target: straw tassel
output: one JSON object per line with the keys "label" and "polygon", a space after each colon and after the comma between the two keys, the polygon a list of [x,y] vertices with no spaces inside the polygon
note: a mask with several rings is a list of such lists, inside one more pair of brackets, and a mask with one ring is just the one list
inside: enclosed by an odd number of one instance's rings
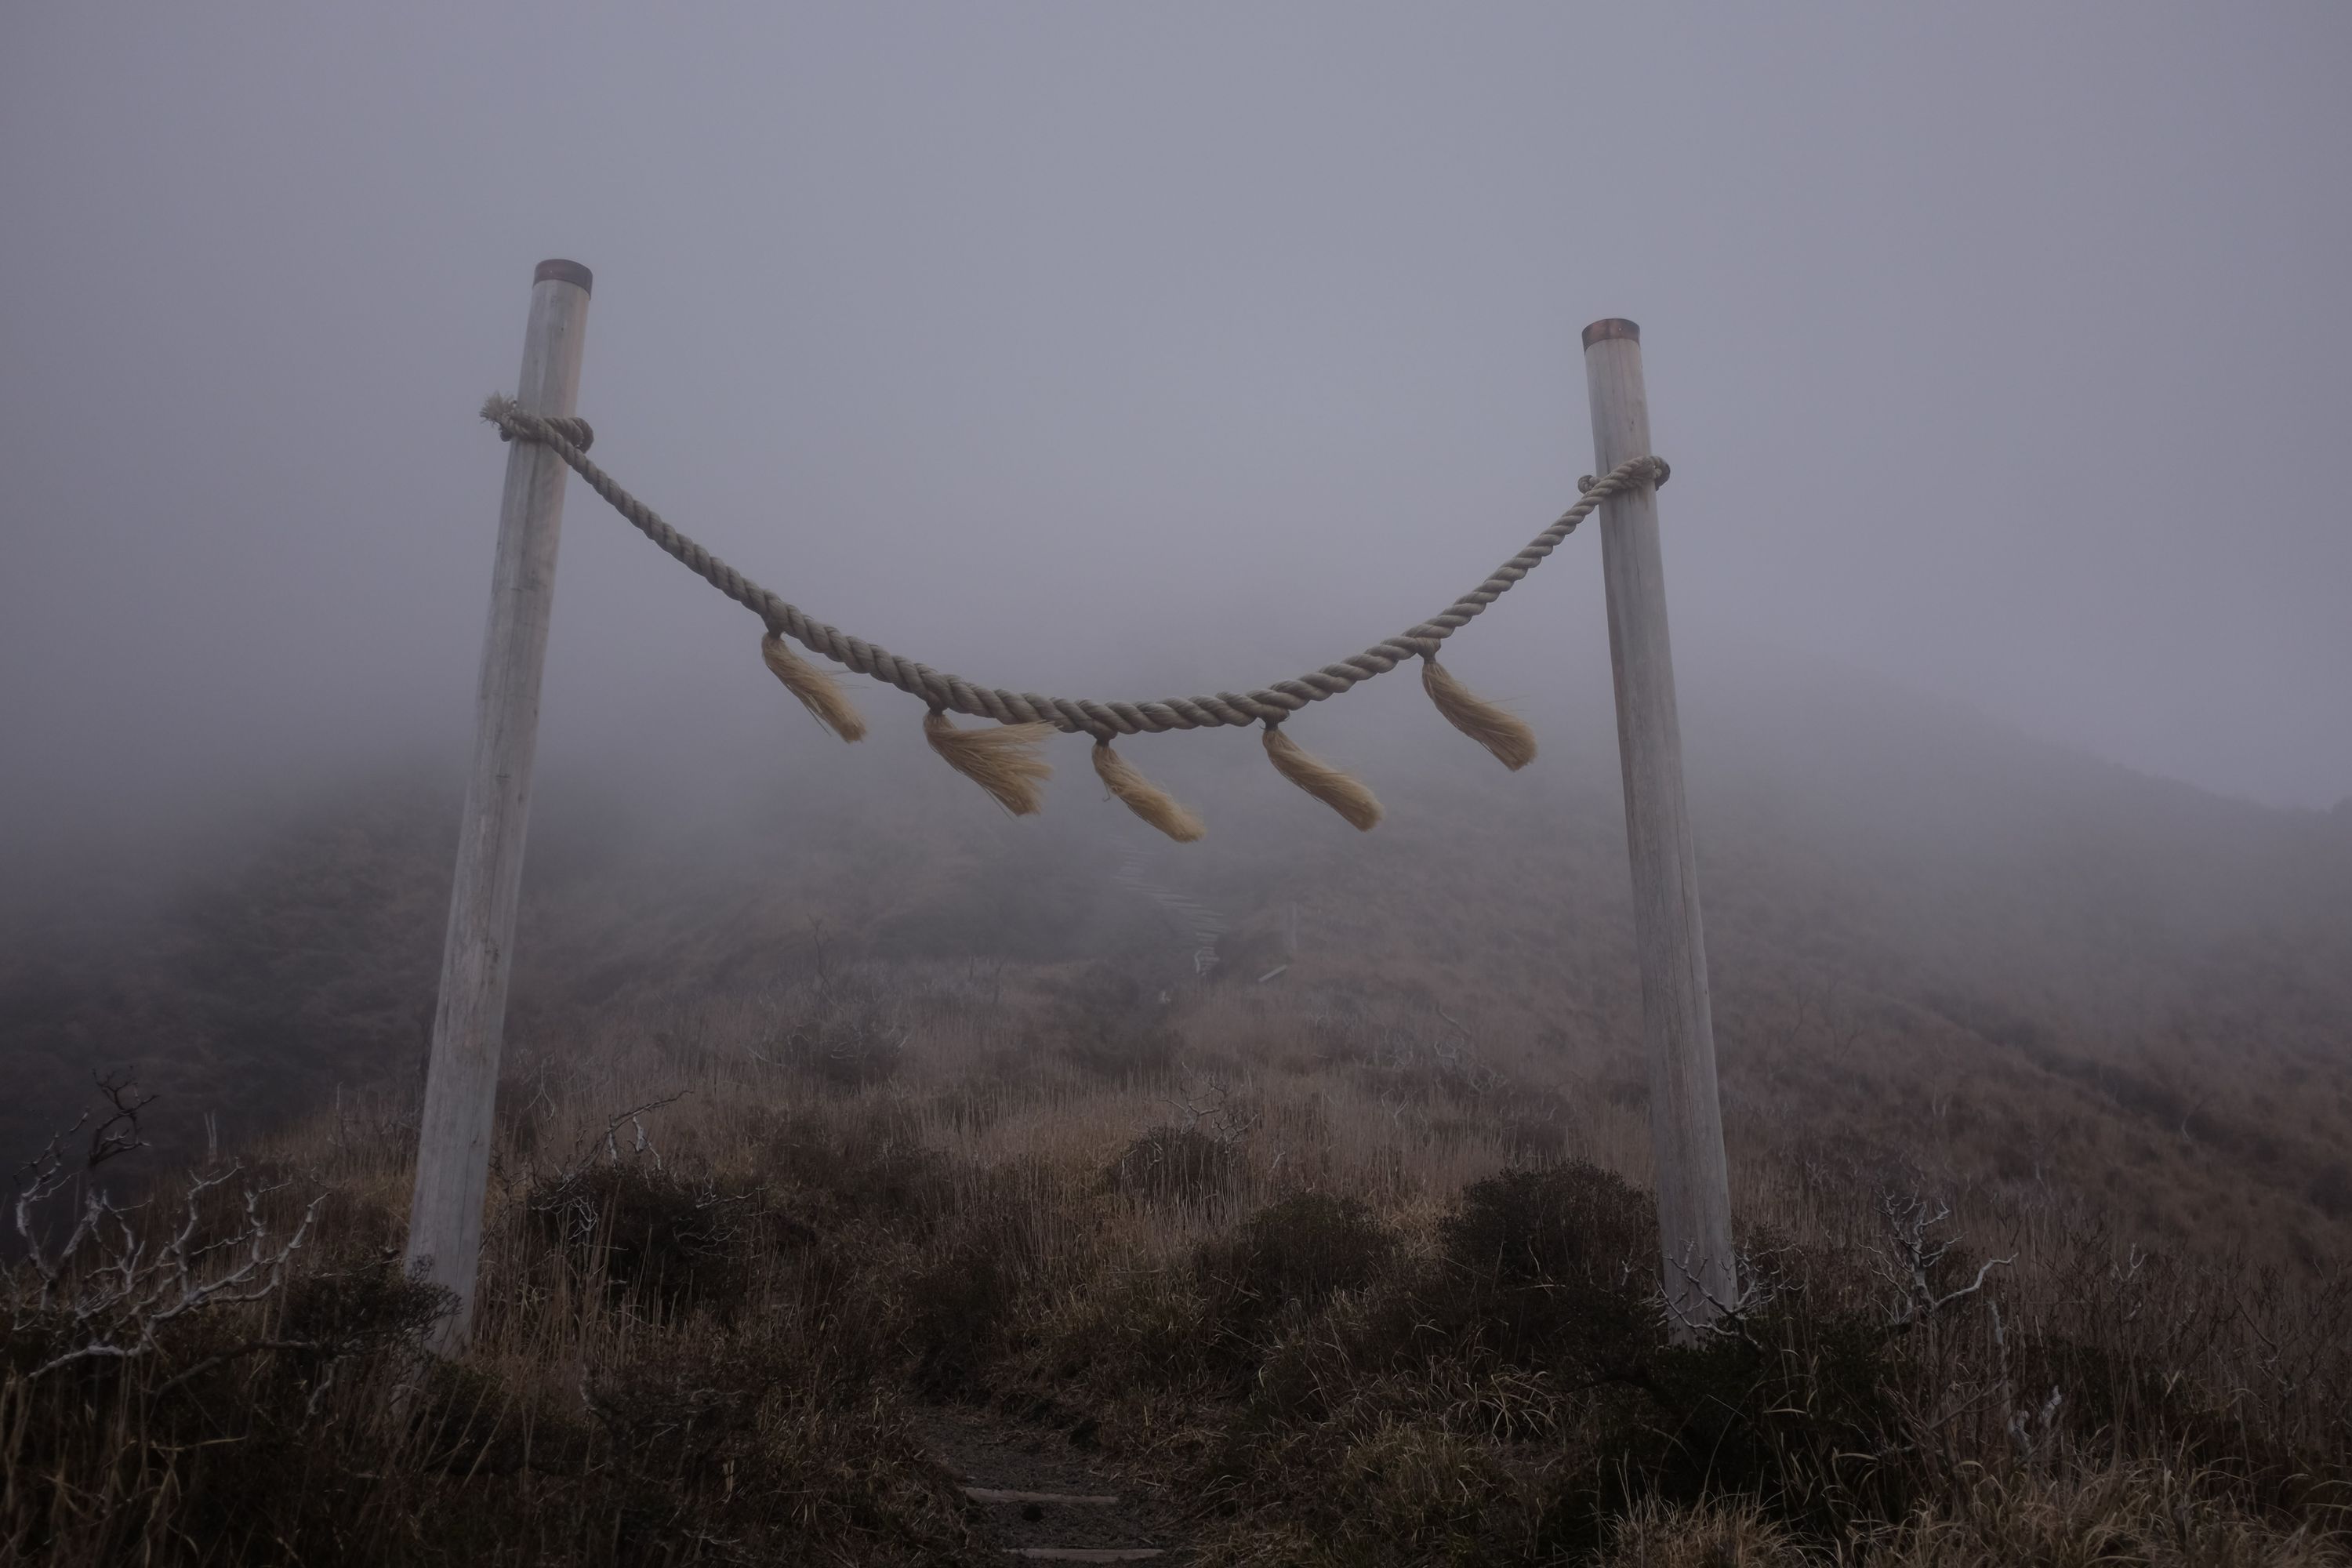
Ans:
{"label": "straw tassel", "polygon": [[1105,740],[1098,740],[1091,752],[1095,769],[1109,793],[1145,822],[1180,844],[1200,840],[1206,831],[1200,820],[1170,795],[1143,776]]}
{"label": "straw tassel", "polygon": [[1423,655],[1422,676],[1424,690],[1442,715],[1457,729],[1482,745],[1508,769],[1516,772],[1534,761],[1538,747],[1531,728],[1515,715],[1475,696],[1432,655]]}
{"label": "straw tassel", "polygon": [[1368,831],[1381,821],[1383,809],[1369,789],[1352,776],[1307,753],[1284,733],[1279,725],[1268,723],[1264,731],[1264,746],[1276,769],[1295,784],[1331,807],[1360,831]]}
{"label": "straw tassel", "polygon": [[1034,750],[1056,727],[1043,721],[1006,724],[991,728],[961,729],[942,710],[934,709],[926,715],[923,727],[929,742],[949,764],[981,785],[1013,816],[1034,815],[1042,806],[1042,784],[1053,768]]}
{"label": "straw tassel", "polygon": [[838,681],[830,674],[798,655],[780,635],[771,632],[762,637],[761,650],[764,662],[791,693],[796,698],[821,724],[845,742],[859,741],[867,732],[865,721],[842,691]]}

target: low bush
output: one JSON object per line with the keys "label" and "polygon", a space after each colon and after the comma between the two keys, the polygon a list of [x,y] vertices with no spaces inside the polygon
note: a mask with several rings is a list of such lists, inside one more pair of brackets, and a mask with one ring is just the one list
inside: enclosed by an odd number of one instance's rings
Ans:
{"label": "low bush", "polygon": [[1197,1128],[1160,1125],[1150,1128],[1129,1142],[1103,1172],[1102,1184],[1107,1189],[1158,1203],[1205,1204],[1228,1193],[1241,1161],[1236,1147]]}
{"label": "low bush", "polygon": [[635,1291],[673,1310],[700,1304],[728,1313],[742,1306],[750,1288],[753,1248],[760,1234],[761,1192],[683,1177],[644,1158],[629,1157],[562,1171],[532,1184],[526,1205],[538,1234],[557,1247],[577,1270],[599,1282],[614,1297]]}
{"label": "low bush", "polygon": [[1360,1199],[1307,1191],[1257,1211],[1232,1236],[1201,1245],[1193,1262],[1209,1310],[1225,1332],[1245,1339],[1267,1319],[1286,1307],[1311,1309],[1320,1306],[1334,1291],[1360,1289],[1371,1283],[1394,1254],[1395,1239]]}

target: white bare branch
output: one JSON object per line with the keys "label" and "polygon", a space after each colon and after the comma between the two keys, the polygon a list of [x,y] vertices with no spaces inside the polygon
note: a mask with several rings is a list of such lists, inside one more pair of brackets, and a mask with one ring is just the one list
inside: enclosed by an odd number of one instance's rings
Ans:
{"label": "white bare branch", "polygon": [[1916,1196],[1904,1201],[1888,1193],[1880,1204],[1890,1232],[1890,1244],[1879,1256],[1879,1273],[1895,1290],[1895,1300],[1889,1311],[1888,1327],[1904,1330],[1933,1318],[1959,1300],[1981,1292],[1994,1268],[2013,1265],[2015,1257],[1985,1260],[1969,1284],[1940,1293],[1933,1282],[1934,1272],[1961,1239],[1958,1234],[1937,1235],[1937,1228],[1950,1220],[1949,1205]]}

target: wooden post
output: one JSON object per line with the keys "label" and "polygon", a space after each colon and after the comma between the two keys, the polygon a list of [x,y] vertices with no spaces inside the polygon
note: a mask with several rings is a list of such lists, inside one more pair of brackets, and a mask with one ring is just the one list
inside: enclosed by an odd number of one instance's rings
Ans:
{"label": "wooden post", "polygon": [[[1738,1298],[1727,1173],[1695,857],[1685,803],[1654,488],[1646,486],[1605,500],[1599,510],[1623,790],[1632,869],[1665,1290],[1685,1324],[1704,1324]],[[1652,452],[1637,324],[1613,318],[1588,325],[1583,337],[1597,474]]]}
{"label": "wooden post", "polygon": [[[469,1338],[511,953],[528,818],[541,687],[568,467],[541,444],[516,441],[509,452],[478,699],[476,744],[464,809],[419,1136],[406,1261],[411,1273],[454,1291],[457,1310],[436,1330],[436,1348],[446,1355],[462,1352]],[[516,399],[532,414],[567,417],[574,415],[592,274],[569,260],[547,260],[536,269]]]}

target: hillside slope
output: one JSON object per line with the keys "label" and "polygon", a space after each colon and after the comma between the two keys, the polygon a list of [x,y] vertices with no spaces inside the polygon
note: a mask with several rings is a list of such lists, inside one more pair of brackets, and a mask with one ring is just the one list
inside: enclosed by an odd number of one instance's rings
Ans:
{"label": "hillside slope", "polygon": [[[2338,1246],[2352,1216],[2352,821],[2216,798],[1819,669],[1743,672],[1686,700],[1694,808],[1729,1125],[1735,1143],[1799,1135],[2020,1184],[2063,1180],[2159,1237],[2256,1231],[2293,1254]],[[1040,820],[1000,816],[906,737],[881,733],[853,753],[785,732],[772,766],[726,774],[689,805],[550,769],[527,880],[511,1036],[521,1044],[584,1036],[583,1025],[646,1006],[694,1009],[793,980],[816,960],[950,961],[1061,973],[1087,962],[1185,1001],[1246,987],[1271,1031],[1297,1037],[1332,1009],[1385,1009],[1468,1041],[1496,1069],[1624,1105],[1640,1104],[1638,992],[1623,844],[1606,707],[1589,691],[1538,710],[1547,755],[1520,775],[1507,773],[1444,729],[1411,691],[1377,689],[1300,724],[1307,743],[1358,769],[1381,791],[1390,819],[1359,836],[1270,773],[1252,736],[1146,740],[1131,753],[1202,812],[1213,834],[1180,848],[1100,798],[1077,748],[1057,745],[1065,771]],[[17,909],[0,949],[0,1059],[16,1091],[0,1113],[0,1142],[26,1149],[78,1100],[93,1066],[119,1064],[173,1098],[154,1120],[185,1153],[198,1137],[199,1111],[242,1135],[361,1083],[413,1085],[425,1037],[447,885],[455,801],[430,787],[389,784],[275,826],[259,853],[192,880],[135,916],[64,920],[54,901]],[[1223,963],[1194,986],[1191,941],[1118,879],[1122,866],[1216,910],[1227,926]]]}

